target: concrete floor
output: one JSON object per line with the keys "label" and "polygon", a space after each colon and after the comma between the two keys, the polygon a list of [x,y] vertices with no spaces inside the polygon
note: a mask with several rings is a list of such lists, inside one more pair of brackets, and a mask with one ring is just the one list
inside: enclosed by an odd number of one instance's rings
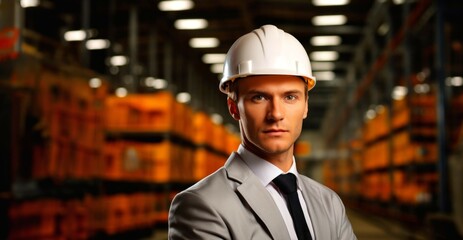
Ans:
{"label": "concrete floor", "polygon": [[359,240],[427,240],[426,235],[424,232],[411,231],[407,229],[401,224],[393,221],[378,217],[362,213],[347,209],[347,214],[351,222],[354,232]]}

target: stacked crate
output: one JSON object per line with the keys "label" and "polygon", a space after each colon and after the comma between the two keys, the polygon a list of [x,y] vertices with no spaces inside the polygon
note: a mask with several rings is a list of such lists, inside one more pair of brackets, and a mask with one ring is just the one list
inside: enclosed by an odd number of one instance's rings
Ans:
{"label": "stacked crate", "polygon": [[49,71],[41,72],[37,94],[37,107],[41,113],[40,120],[36,127],[43,141],[34,144],[34,153],[32,178],[56,178],[60,179],[69,178],[87,179],[95,176],[100,167],[98,165],[102,156],[102,148],[104,140],[103,127],[102,103],[106,93],[105,85],[97,89],[89,87],[87,79],[71,76],[64,73],[56,73]]}
{"label": "stacked crate", "polygon": [[388,137],[391,131],[387,121],[390,117],[390,109],[384,106],[381,106],[377,108],[375,117],[365,122],[363,130],[363,137],[362,142],[364,143],[361,157],[362,167],[361,179],[360,183],[361,189],[368,189],[368,191],[361,191],[359,195],[367,199],[385,201],[389,200],[391,196],[391,184],[389,178],[388,170],[390,157],[390,153]]}
{"label": "stacked crate", "polygon": [[88,219],[89,232],[93,234],[102,232],[107,235],[112,235],[134,229],[139,229],[151,227],[155,224],[157,211],[155,207],[157,202],[156,194],[152,193],[133,193],[129,194],[118,194],[95,197],[88,197],[79,203],[86,208]]}
{"label": "stacked crate", "polygon": [[[225,163],[226,156],[238,147],[240,140],[238,136],[225,129],[223,125],[214,124],[209,116],[203,112],[193,112],[189,106],[177,102],[170,92],[164,91],[152,94],[135,94],[122,98],[111,96],[106,99],[106,114],[105,122],[107,131],[116,134],[120,133],[122,137],[106,143],[102,172],[103,176],[115,180],[135,180],[159,183],[178,182],[194,182],[213,172]],[[131,142],[124,138],[124,134],[130,134],[132,138]],[[134,162],[133,166],[129,164],[130,162]]]}
{"label": "stacked crate", "polygon": [[[436,183],[437,177],[435,171],[429,171],[426,164],[434,165],[437,160],[436,127],[436,102],[435,95],[430,94],[426,95],[413,95],[409,99],[395,100],[392,105],[392,117],[388,116],[390,111],[386,108],[373,119],[365,123],[363,134],[365,145],[363,150],[362,183],[363,189],[370,189],[362,194],[364,198],[383,201],[390,201],[392,196],[401,204],[414,204],[429,203]],[[426,169],[409,172],[410,166],[414,169]],[[389,129],[389,117],[391,122],[391,129]]]}
{"label": "stacked crate", "polygon": [[[211,119],[206,113],[199,111],[194,112],[188,105],[177,102],[172,94],[166,91],[149,94],[133,94],[123,97],[110,96],[105,99],[105,126],[107,134],[112,136],[105,144],[101,171],[97,176],[114,181],[119,181],[173,185],[180,183],[191,184],[223,166],[227,155],[238,148],[240,137],[229,131],[222,125],[214,124]],[[178,190],[174,189],[158,192],[155,209],[157,221],[166,222],[171,199]],[[119,231],[120,227],[114,227],[106,230],[111,232]]]}
{"label": "stacked crate", "polygon": [[10,216],[10,234],[9,239],[13,240],[26,239],[36,239],[40,240],[51,239],[59,239],[59,217],[62,216],[64,210],[60,202],[61,201],[50,199],[44,199],[37,201],[32,201],[20,203],[14,203],[10,208],[9,214]]}
{"label": "stacked crate", "polygon": [[437,147],[437,131],[436,94],[416,94],[402,100],[393,101],[393,108],[396,113],[392,119],[395,134],[392,136],[393,164],[396,168],[393,177],[394,195],[398,202],[410,205],[426,204],[432,201],[433,194],[437,183],[437,174],[435,170],[427,171],[415,171],[411,172],[406,170],[408,167],[412,166],[418,169],[422,166],[431,166],[432,170],[438,158]]}
{"label": "stacked crate", "polygon": [[181,182],[191,182],[192,176],[192,149],[181,145],[171,141],[166,140],[159,142],[143,142],[121,140],[106,143],[102,171],[100,176],[105,179],[129,181],[136,181],[156,183]]}
{"label": "stacked crate", "polygon": [[191,108],[184,104],[177,102],[170,92],[164,91],[153,94],[133,94],[122,98],[115,96],[107,96],[105,104],[107,114],[105,120],[105,125],[107,130],[116,131],[145,132],[156,132],[173,133],[186,138],[192,138],[191,126],[192,111]]}

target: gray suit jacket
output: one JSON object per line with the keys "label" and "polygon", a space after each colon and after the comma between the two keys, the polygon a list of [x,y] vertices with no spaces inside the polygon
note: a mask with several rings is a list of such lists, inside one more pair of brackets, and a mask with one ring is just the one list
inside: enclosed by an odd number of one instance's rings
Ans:
{"label": "gray suit jacket", "polygon": [[[169,213],[169,239],[186,239],[190,240],[199,239],[209,240],[214,239],[226,239],[247,240],[251,239],[262,240],[268,239],[283,240],[290,239],[285,223],[272,197],[259,180],[252,172],[238,154],[233,153],[222,168],[184,191],[176,195],[171,205]],[[344,207],[338,195],[326,187],[300,174],[299,181],[308,209],[314,229],[315,239],[320,240],[338,239],[343,240],[356,239],[349,221],[346,216]]]}

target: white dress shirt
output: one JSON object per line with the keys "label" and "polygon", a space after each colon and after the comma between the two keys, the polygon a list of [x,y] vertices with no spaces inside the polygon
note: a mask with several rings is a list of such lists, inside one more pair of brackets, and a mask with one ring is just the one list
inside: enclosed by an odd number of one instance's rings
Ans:
{"label": "white dress shirt", "polygon": [[[293,224],[293,222],[287,206],[287,203],[284,197],[272,180],[281,174],[285,173],[277,167],[269,162],[259,157],[246,149],[241,145],[240,145],[237,152],[242,158],[246,163],[254,174],[259,178],[263,185],[270,194],[274,200],[283,218],[291,238],[291,240],[298,240]],[[299,186],[298,185],[297,190],[301,205],[302,210],[309,228],[313,240],[315,239],[312,223],[307,209],[306,203],[303,196]],[[292,165],[290,169],[287,173],[293,173],[298,179],[298,175],[296,167],[296,163],[293,156],[293,161]]]}

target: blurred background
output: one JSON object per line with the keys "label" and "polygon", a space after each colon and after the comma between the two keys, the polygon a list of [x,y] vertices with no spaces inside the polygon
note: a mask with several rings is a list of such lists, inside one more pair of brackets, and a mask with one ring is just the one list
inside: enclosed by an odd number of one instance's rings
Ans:
{"label": "blurred background", "polygon": [[300,172],[328,186],[339,194],[344,202],[358,239],[463,239],[463,30],[462,26],[463,1],[447,0],[168,0],[0,0],[0,239],[25,239],[167,239],[167,214],[170,202],[174,195],[219,168],[240,143],[239,129],[228,113],[225,96],[217,90],[226,52],[237,38],[265,24],[272,24],[295,36],[304,46],[309,54],[317,84],[309,94],[309,116],[304,122],[303,132],[295,147],[296,162]]}

